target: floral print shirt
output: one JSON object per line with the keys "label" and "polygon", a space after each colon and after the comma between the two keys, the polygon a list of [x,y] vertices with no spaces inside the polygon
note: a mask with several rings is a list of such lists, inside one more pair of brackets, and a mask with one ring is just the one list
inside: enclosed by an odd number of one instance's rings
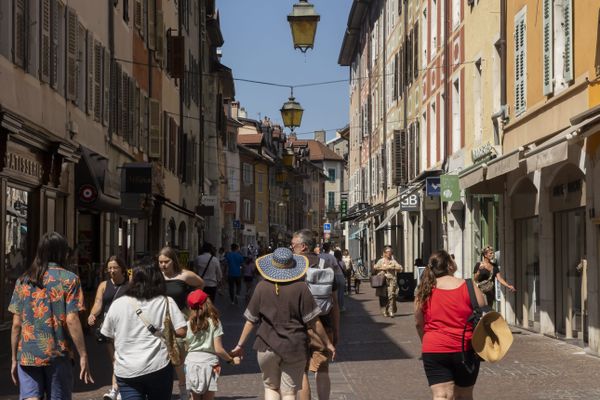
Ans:
{"label": "floral print shirt", "polygon": [[84,309],[83,294],[78,276],[60,267],[50,265],[43,277],[43,288],[37,287],[21,278],[17,280],[9,307],[9,311],[14,314],[19,314],[21,318],[21,334],[19,338],[17,352],[17,359],[21,366],[48,366],[53,358],[70,355],[72,347],[71,340],[67,330],[66,316],[71,313],[78,313]]}

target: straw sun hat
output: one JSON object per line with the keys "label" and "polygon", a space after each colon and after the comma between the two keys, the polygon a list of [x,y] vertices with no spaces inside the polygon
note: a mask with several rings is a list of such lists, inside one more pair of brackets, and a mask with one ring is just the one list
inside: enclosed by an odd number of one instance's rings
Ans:
{"label": "straw sun hat", "polygon": [[489,362],[493,362],[501,360],[506,354],[513,342],[513,335],[508,325],[500,313],[493,311],[485,313],[474,330],[471,342],[474,350],[481,358]]}
{"label": "straw sun hat", "polygon": [[272,253],[261,257],[256,260],[256,265],[259,272],[266,280],[276,283],[281,283],[294,281],[299,279],[304,276],[309,265],[308,260],[305,256],[297,255],[293,254],[289,248],[278,248]]}

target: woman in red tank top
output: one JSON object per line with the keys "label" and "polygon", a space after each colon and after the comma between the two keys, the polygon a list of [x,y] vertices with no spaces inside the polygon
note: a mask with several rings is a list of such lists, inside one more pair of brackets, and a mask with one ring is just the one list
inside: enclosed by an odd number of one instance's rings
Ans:
{"label": "woman in red tank top", "polygon": [[[468,290],[464,280],[453,276],[457,269],[455,262],[445,250],[439,250],[432,255],[421,279],[415,299],[415,315],[417,330],[422,342],[422,358],[426,375],[434,398],[453,398],[469,400],[473,398],[473,389],[479,370],[479,362],[471,348],[470,342],[473,328],[466,330],[465,339],[468,350],[463,361],[462,348],[462,337],[465,325],[472,312]],[[479,305],[485,305],[485,299],[480,290],[474,285],[475,292]],[[470,368],[466,367],[464,361]]]}

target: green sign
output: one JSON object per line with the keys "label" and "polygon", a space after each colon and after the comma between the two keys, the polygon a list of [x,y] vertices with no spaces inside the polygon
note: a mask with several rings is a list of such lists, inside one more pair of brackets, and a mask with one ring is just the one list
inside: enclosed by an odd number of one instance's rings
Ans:
{"label": "green sign", "polygon": [[347,216],[347,200],[343,199],[341,199],[340,204],[340,213],[342,218]]}
{"label": "green sign", "polygon": [[460,197],[461,193],[459,185],[459,179],[458,175],[451,175],[443,175],[440,177],[441,191],[441,200],[447,202],[460,201]]}

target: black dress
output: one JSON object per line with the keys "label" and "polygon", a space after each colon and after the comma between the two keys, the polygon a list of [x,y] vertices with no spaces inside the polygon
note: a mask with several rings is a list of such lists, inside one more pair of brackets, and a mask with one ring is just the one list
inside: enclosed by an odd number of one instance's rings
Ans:
{"label": "black dress", "polygon": [[[477,282],[481,282],[490,279],[490,271],[483,266],[482,266],[480,262],[477,262],[473,270],[473,274],[477,273],[479,270],[479,274]],[[492,306],[495,299],[495,283],[494,286],[489,292],[483,294],[486,296],[487,304],[490,306]],[[492,273],[492,281],[495,281],[496,275],[500,272],[499,268],[496,263],[491,263],[493,267]]]}

